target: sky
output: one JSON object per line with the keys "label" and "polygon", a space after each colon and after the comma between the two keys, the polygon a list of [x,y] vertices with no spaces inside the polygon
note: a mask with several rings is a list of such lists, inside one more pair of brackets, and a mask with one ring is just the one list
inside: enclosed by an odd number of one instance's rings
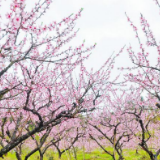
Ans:
{"label": "sky", "polygon": [[[157,39],[160,34],[160,31],[158,23],[160,22],[160,10],[153,0],[54,0],[51,6],[49,11],[47,12],[46,21],[55,20],[60,20],[68,15],[72,13],[76,13],[80,8],[84,8],[81,18],[77,21],[76,28],[80,28],[78,35],[74,40],[73,45],[79,45],[85,38],[86,44],[91,45],[97,43],[96,49],[94,50],[92,55],[86,65],[89,67],[94,67],[96,68],[101,66],[101,65],[113,52],[118,53],[121,48],[126,44],[126,49],[131,44],[135,50],[135,51],[139,51],[138,41],[135,37],[135,34],[129,24],[125,15],[125,11],[130,18],[138,28],[138,32],[145,46],[146,40],[144,34],[141,29],[140,22],[140,14],[142,13],[149,23],[154,34]],[[127,57],[127,52],[128,51],[124,50],[123,54],[118,58],[117,63],[119,67],[130,65],[130,63]],[[156,51],[152,48],[150,48],[149,51],[154,52]]]}
{"label": "sky", "polygon": [[[130,62],[127,56],[128,54],[126,50],[128,46],[132,45],[133,49],[137,52],[139,51],[139,47],[137,39],[135,38],[135,34],[132,28],[127,21],[125,14],[126,13],[138,28],[138,32],[143,43],[145,46],[146,40],[144,34],[141,29],[140,22],[140,14],[142,13],[146,19],[147,19],[156,38],[158,40],[160,33],[159,25],[158,24],[160,21],[160,10],[153,0],[53,0],[53,2],[45,15],[41,20],[43,24],[55,21],[59,21],[73,13],[77,13],[82,7],[84,9],[81,18],[77,21],[75,29],[81,28],[80,29],[77,36],[71,43],[72,47],[82,43],[85,38],[85,44],[89,46],[97,43],[96,48],[92,51],[93,53],[89,59],[86,63],[87,68],[93,68],[98,69],[107,59],[113,52],[118,53],[125,44],[126,48],[120,57],[116,61],[116,67],[122,67],[129,66]],[[153,48],[148,48],[148,52],[149,51],[153,53],[151,58],[154,62],[154,57],[156,50]],[[33,3],[38,1],[27,0],[27,6],[32,7]],[[2,9],[6,10],[9,6],[3,6]]]}

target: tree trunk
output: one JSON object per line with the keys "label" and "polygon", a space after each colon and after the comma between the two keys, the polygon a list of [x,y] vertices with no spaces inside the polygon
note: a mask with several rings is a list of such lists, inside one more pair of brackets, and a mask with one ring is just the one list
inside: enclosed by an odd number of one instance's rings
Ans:
{"label": "tree trunk", "polygon": [[117,159],[120,160],[124,160],[123,153],[122,155],[122,150],[120,149],[115,148],[117,153],[118,153],[119,158]]}
{"label": "tree trunk", "polygon": [[119,160],[124,160],[123,156],[119,156]]}
{"label": "tree trunk", "polygon": [[61,159],[62,153],[60,152],[58,152],[59,159]]}
{"label": "tree trunk", "polygon": [[43,154],[40,155],[40,160],[43,160]]}
{"label": "tree trunk", "polygon": [[113,154],[112,158],[114,159],[112,160],[116,160],[116,158],[114,154]]}
{"label": "tree trunk", "polygon": [[74,159],[77,160],[77,156],[75,147],[73,146]]}
{"label": "tree trunk", "polygon": [[40,160],[43,160],[43,152],[42,154],[41,149],[39,149]]}
{"label": "tree trunk", "polygon": [[151,159],[152,160],[157,160],[157,156],[152,153],[150,154],[149,155]]}
{"label": "tree trunk", "polygon": [[17,160],[22,160],[21,157],[21,156],[16,150],[16,156]]}
{"label": "tree trunk", "polygon": [[71,160],[71,154],[69,149],[68,151],[70,160]]}

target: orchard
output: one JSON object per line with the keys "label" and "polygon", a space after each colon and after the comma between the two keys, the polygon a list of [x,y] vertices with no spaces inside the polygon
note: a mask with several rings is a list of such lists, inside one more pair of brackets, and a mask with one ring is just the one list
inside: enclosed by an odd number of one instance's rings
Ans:
{"label": "orchard", "polygon": [[[37,0],[29,11],[27,8],[27,0],[0,0],[0,118],[0,159],[34,160],[38,159],[42,160],[71,159],[79,160],[103,159],[124,160],[137,159],[156,160],[160,159],[160,81],[159,77],[160,69],[160,46],[158,41],[155,37],[146,18],[141,13],[140,20],[142,31],[146,37],[146,44],[142,44],[138,29],[126,12],[126,27],[128,22],[134,33],[139,44],[139,51],[136,53],[131,45],[122,47],[119,52],[109,57],[99,69],[89,71],[85,65],[94,50],[96,43],[89,46],[83,41],[77,47],[69,46],[74,40],[79,31],[75,26],[76,23],[83,13],[83,7],[77,13],[68,15],[60,21],[51,20],[49,24],[42,23],[42,18],[50,8],[53,0]],[[126,68],[120,65],[123,79],[117,74],[115,78],[111,78],[115,68],[116,62],[124,51],[129,57],[131,65]],[[154,61],[154,65],[150,61],[150,53],[146,51],[148,47],[155,47],[157,57]],[[157,3],[157,10],[160,9],[160,3],[156,0],[153,1]],[[8,10],[2,11],[5,5],[9,6]],[[74,74],[75,70],[78,75],[78,79]]]}

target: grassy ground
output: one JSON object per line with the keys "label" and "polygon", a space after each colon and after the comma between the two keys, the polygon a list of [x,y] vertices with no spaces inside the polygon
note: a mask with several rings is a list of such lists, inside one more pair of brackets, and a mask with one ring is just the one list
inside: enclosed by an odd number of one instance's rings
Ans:
{"label": "grassy ground", "polygon": [[[112,160],[112,158],[108,155],[102,151],[100,150],[95,150],[90,153],[79,151],[77,153],[77,160]],[[138,154],[136,154],[135,150],[124,150],[124,156],[126,160],[150,160],[150,159],[146,154],[145,152],[141,151],[140,150]],[[45,154],[44,159],[45,160],[59,160],[58,158],[58,154],[53,152],[54,151],[49,151]],[[73,152],[70,151],[63,154],[61,160],[75,160],[74,155],[73,157]],[[3,160],[16,160],[16,157],[14,152],[12,150],[12,152],[7,154],[4,158]],[[38,152],[29,158],[29,160],[39,160],[39,156]],[[158,159],[159,160],[160,160],[160,155]],[[22,157],[24,160],[24,155]]]}

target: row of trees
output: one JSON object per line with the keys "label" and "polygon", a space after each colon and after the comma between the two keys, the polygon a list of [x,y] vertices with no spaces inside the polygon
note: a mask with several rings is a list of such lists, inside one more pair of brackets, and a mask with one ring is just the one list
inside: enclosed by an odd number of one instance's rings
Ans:
{"label": "row of trees", "polygon": [[[53,22],[47,25],[38,25],[41,18],[49,8],[53,0],[39,0],[34,6],[30,12],[26,10],[26,0],[15,0],[8,2],[1,0],[2,5],[10,3],[10,9],[5,13],[1,13],[0,25],[0,118],[0,144],[1,148],[0,153],[0,158],[12,150],[15,150],[17,159],[21,160],[24,146],[31,146],[32,150],[25,155],[25,160],[38,151],[41,159],[49,148],[53,148],[57,150],[59,157],[64,153],[72,148],[74,149],[76,158],[76,147],[83,148],[81,141],[90,144],[89,148],[98,146],[114,159],[116,159],[116,153],[120,160],[124,159],[123,149],[127,147],[131,147],[135,149],[141,148],[149,155],[152,160],[156,160],[160,152],[159,140],[160,104],[159,88],[160,86],[159,76],[160,68],[160,59],[159,55],[160,51],[158,43],[154,37],[146,19],[141,14],[141,21],[142,29],[146,36],[147,40],[147,47],[157,47],[157,58],[153,67],[150,63],[149,54],[145,49],[141,41],[136,27],[126,14],[128,21],[134,30],[140,46],[140,51],[136,54],[130,45],[127,50],[133,67],[126,69],[128,73],[124,75],[125,82],[121,83],[117,83],[118,75],[114,80],[110,80],[110,76],[113,70],[116,57],[125,49],[123,47],[118,54],[109,57],[99,70],[88,72],[83,63],[90,55],[96,44],[89,47],[85,46],[84,42],[75,48],[66,45],[76,36],[78,31],[74,29],[75,23],[81,15],[82,9],[76,14],[65,17],[61,22]],[[75,80],[73,73],[74,69],[78,69],[79,79]],[[107,150],[105,146],[113,146],[113,152]],[[158,0],[156,2],[160,7]]]}

